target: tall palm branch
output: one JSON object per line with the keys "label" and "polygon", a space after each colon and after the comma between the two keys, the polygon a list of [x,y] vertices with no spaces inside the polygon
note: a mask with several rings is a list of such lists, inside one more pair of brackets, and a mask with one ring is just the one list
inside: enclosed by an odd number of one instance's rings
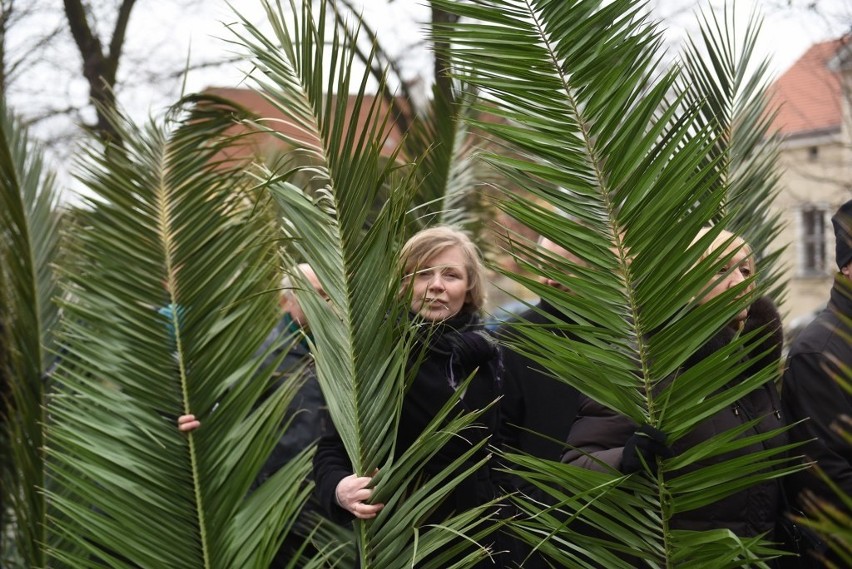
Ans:
{"label": "tall palm branch", "polygon": [[413,121],[404,141],[405,155],[421,161],[416,174],[417,191],[413,213],[423,227],[436,224],[452,225],[467,230],[483,250],[488,250],[489,240],[485,230],[495,211],[482,187],[495,175],[485,163],[476,159],[476,154],[480,149],[479,140],[471,131],[468,121],[474,118],[473,105],[477,95],[461,86],[450,100],[439,88],[435,87],[428,108]]}
{"label": "tall palm branch", "polygon": [[[297,293],[311,325],[312,345],[318,379],[328,403],[329,412],[357,475],[376,475],[375,500],[387,505],[374,520],[354,522],[361,566],[386,569],[400,567],[464,567],[488,554],[485,550],[456,539],[460,533],[476,540],[488,530],[488,517],[479,510],[465,512],[430,529],[423,522],[467,472],[455,473],[465,456],[445,474],[420,485],[414,484],[423,465],[452,437],[475,420],[477,413],[449,417],[450,403],[406,453],[395,453],[395,435],[406,385],[411,335],[404,317],[406,302],[400,295],[399,251],[406,233],[406,221],[415,185],[411,165],[399,162],[400,150],[389,143],[389,118],[377,100],[365,97],[370,71],[357,75],[353,34],[328,21],[324,2],[315,13],[307,1],[288,5],[295,17],[291,25],[282,6],[263,1],[272,31],[267,35],[244,19],[236,40],[248,49],[257,72],[253,78],[261,92],[299,133],[293,136],[275,132],[312,166],[287,170],[259,169],[258,176],[284,210],[282,224],[292,255],[311,264],[328,298],[323,299],[304,283]],[[388,185],[392,185],[376,215],[370,211]],[[296,185],[299,171],[312,174],[311,184]],[[461,554],[463,558],[450,566],[448,558]],[[323,35],[328,26],[333,31],[330,40]],[[365,117],[360,124],[348,117]],[[263,129],[263,118],[253,123]]]}
{"label": "tall palm branch", "polygon": [[[481,126],[489,136],[506,141],[521,151],[519,156],[486,155],[487,160],[535,195],[537,202],[509,196],[502,207],[526,225],[578,255],[582,265],[541,253],[534,247],[518,244],[520,254],[531,259],[528,269],[562,283],[571,293],[542,285],[527,277],[515,277],[566,315],[565,336],[521,325],[517,332],[526,339],[513,346],[561,379],[632,421],[663,430],[672,444],[703,420],[770,380],[776,371],[769,368],[727,388],[743,369],[737,353],[761,334],[746,335],[670,382],[666,379],[753,299],[742,285],[704,304],[698,303],[705,285],[720,278],[719,265],[727,259],[698,259],[738,209],[727,193],[718,160],[708,160],[719,141],[717,133],[697,119],[698,109],[682,97],[670,103],[666,99],[678,76],[678,69],[659,74],[655,66],[661,56],[658,30],[641,13],[641,4],[627,0],[603,3],[592,0],[479,0],[465,4],[436,0],[437,4],[465,19],[438,32],[450,46],[459,78],[474,86],[502,122]],[[517,457],[519,472],[547,496],[542,502],[519,500],[519,507],[531,516],[518,532],[563,566],[632,567],[626,553],[651,566],[757,566],[775,554],[763,539],[741,540],[728,531],[698,532],[674,531],[669,524],[672,516],[713,502],[744,487],[786,473],[785,448],[720,463],[679,477],[669,474],[698,461],[778,434],[750,435],[745,443],[734,431],[669,460],[660,460],[655,478],[583,471],[570,466]],[[590,538],[574,528],[575,517],[602,537]],[[692,245],[699,228],[714,220],[717,228]]]}
{"label": "tall palm branch", "polygon": [[770,80],[768,59],[754,64],[754,51],[761,27],[761,20],[756,12],[752,14],[741,36],[736,33],[736,23],[726,7],[721,17],[709,10],[700,13],[700,33],[689,38],[682,56],[683,72],[676,88],[686,103],[700,109],[695,121],[700,125],[711,130],[716,141],[707,157],[719,169],[718,180],[728,194],[728,207],[731,213],[730,229],[744,236],[753,248],[761,266],[760,279],[772,284],[770,292],[778,299],[785,281],[780,272],[777,260],[783,249],[776,246],[781,230],[780,214],[771,212],[770,207],[779,190],[778,139],[770,129],[777,110],[768,107],[767,88]]}
{"label": "tall palm branch", "polygon": [[[62,355],[48,409],[50,533],[62,543],[49,551],[51,567],[267,567],[311,489],[303,484],[311,460],[307,451],[251,492],[254,479],[280,436],[284,412],[299,382],[270,391],[272,374],[280,357],[267,366],[259,350],[278,317],[278,241],[263,208],[247,197],[242,163],[223,159],[224,131],[246,112],[217,99],[200,99],[178,106],[167,122],[136,127],[123,118],[114,119],[123,146],[90,147],[80,167],[80,179],[92,193],[78,212],[79,224],[69,244],[69,261],[63,272],[67,285],[60,342]],[[202,420],[201,428],[188,436],[178,432],[175,419],[190,412]]]}
{"label": "tall palm branch", "polygon": [[29,140],[26,130],[3,103],[0,107],[0,430],[0,461],[0,562],[5,566],[42,567],[45,563],[42,547],[45,541],[44,467],[44,406],[49,383],[47,376],[55,360],[54,333],[59,313],[55,300],[58,291],[53,266],[58,257],[60,212],[57,206],[58,195],[52,174],[46,170],[41,150]]}
{"label": "tall palm branch", "polygon": [[[466,230],[483,251],[490,253],[493,249],[487,227],[496,212],[486,192],[479,191],[494,175],[482,161],[475,160],[479,140],[472,133],[467,118],[472,119],[472,102],[477,98],[475,93],[449,78],[449,70],[437,68],[449,63],[436,54],[441,63],[436,62],[436,82],[427,103],[419,103],[407,84],[397,61],[383,50],[378,34],[362,17],[350,0],[326,0],[334,10],[335,20],[353,47],[356,60],[369,67],[371,76],[379,85],[378,91],[390,110],[389,118],[404,137],[402,154],[405,159],[419,162],[412,208],[413,226],[420,228],[436,224],[452,225]],[[386,81],[386,74],[396,81]]]}

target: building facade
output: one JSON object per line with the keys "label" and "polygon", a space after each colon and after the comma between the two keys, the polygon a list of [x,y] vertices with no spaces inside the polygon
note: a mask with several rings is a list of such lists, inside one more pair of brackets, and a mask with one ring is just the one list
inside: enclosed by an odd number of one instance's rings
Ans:
{"label": "building facade", "polygon": [[780,162],[782,172],[780,180],[781,189],[775,204],[785,226],[778,246],[786,245],[782,260],[789,282],[784,307],[786,327],[794,329],[805,324],[826,304],[836,268],[834,261],[834,236],[830,219],[834,211],[843,203],[852,198],[852,179],[849,174],[852,157],[849,122],[849,89],[845,88],[847,75],[844,71],[852,43],[848,37],[814,44],[809,50],[775,81],[770,90],[772,104],[779,107],[772,126],[782,136]]}

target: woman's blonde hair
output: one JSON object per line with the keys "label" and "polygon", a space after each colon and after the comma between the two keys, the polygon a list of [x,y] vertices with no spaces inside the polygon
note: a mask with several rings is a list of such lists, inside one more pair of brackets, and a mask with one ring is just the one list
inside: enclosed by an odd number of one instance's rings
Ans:
{"label": "woman's blonde hair", "polygon": [[485,271],[479,249],[471,240],[466,233],[448,226],[437,226],[419,231],[406,242],[401,251],[401,264],[405,284],[415,272],[428,267],[427,263],[432,259],[446,250],[455,246],[459,247],[464,257],[468,283],[468,293],[462,309],[463,312],[479,312],[485,304]]}
{"label": "woman's blonde hair", "polygon": [[[745,255],[748,266],[752,275],[756,274],[756,265],[751,247],[743,238],[728,231],[723,229],[718,234],[699,258],[699,262],[712,255],[719,259],[725,258],[737,251],[742,251]],[[695,244],[711,231],[712,227],[703,227],[692,241],[693,246]]]}

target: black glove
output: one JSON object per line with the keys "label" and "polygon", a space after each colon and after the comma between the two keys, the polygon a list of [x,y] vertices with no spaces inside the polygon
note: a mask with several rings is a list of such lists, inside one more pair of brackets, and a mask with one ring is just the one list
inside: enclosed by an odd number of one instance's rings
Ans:
{"label": "black glove", "polygon": [[634,434],[629,437],[624,447],[621,466],[621,472],[628,474],[634,473],[643,469],[643,463],[649,468],[652,474],[657,475],[657,463],[654,457],[670,458],[675,454],[666,444],[667,436],[663,432],[648,425],[642,425]]}

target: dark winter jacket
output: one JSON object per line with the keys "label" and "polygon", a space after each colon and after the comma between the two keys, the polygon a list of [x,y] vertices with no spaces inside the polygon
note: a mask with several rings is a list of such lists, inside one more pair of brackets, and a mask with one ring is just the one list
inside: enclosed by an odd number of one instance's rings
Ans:
{"label": "dark winter jacket", "polygon": [[[325,411],[325,401],[315,374],[313,362],[301,329],[292,319],[289,314],[285,314],[268,336],[259,352],[265,353],[272,344],[283,341],[282,345],[267,356],[264,367],[279,358],[282,350],[288,350],[275,372],[274,390],[286,383],[298,380],[302,383],[286,410],[283,423],[289,425],[276,444],[253,484],[254,489],[258,487],[301,452],[318,440],[322,432],[321,418]],[[304,505],[296,521],[295,530],[288,533],[276,554],[269,569],[281,569],[288,567],[294,556],[317,554],[312,545],[304,545],[306,536],[311,534],[322,511],[317,502],[311,498]]]}
{"label": "dark winter jacket", "polygon": [[[742,537],[752,537],[768,531],[771,537],[781,508],[780,485],[773,480],[750,487],[704,507],[677,514],[671,520],[672,529],[701,530],[725,528]],[[587,397],[582,396],[578,416],[569,434],[568,443],[576,448],[563,455],[563,461],[588,468],[602,469],[601,465],[582,453],[586,453],[619,470],[626,440],[637,430],[638,425]],[[723,409],[695,426],[692,431],[675,442],[672,447],[675,456],[719,434],[740,426],[752,419],[762,419],[754,429],[762,433],[782,427],[779,399],[774,384],[768,383],[743,397],[730,407]],[[780,360],[783,340],[780,317],[769,299],[763,298],[752,304],[743,334],[765,325],[774,333],[751,351],[756,355],[768,350],[768,354],[754,359],[754,363],[745,371],[746,376]],[[751,445],[719,456],[710,457],[679,471],[667,473],[673,478],[707,466],[742,456],[781,446],[787,441],[783,434],[768,441]],[[734,338],[735,330],[726,327],[687,360],[687,367],[695,364],[729,343]]]}
{"label": "dark winter jacket", "polygon": [[[397,434],[396,455],[400,455],[410,447],[449,399],[457,398],[456,407],[460,413],[485,408],[499,396],[499,351],[494,341],[486,336],[476,316],[461,315],[437,325],[423,335],[412,350],[411,363],[418,359],[420,349],[426,350],[416,374],[404,397],[402,412]],[[338,484],[343,478],[353,473],[352,467],[340,438],[333,425],[327,421],[327,431],[320,440],[314,460],[314,475],[318,500],[334,520],[341,521],[354,519],[350,513],[337,505],[335,491]],[[492,483],[490,466],[485,466],[463,481],[430,517],[429,521],[440,521],[454,512],[460,512],[482,504],[496,495]],[[497,411],[493,407],[481,417],[477,428],[466,429],[463,437],[452,437],[431,461],[422,467],[425,477],[443,472],[450,463],[483,439],[495,433],[497,426]],[[463,395],[453,388],[477,368],[479,369]],[[488,452],[484,449],[470,460],[478,461]]]}
{"label": "dark winter jacket", "polygon": [[[841,366],[852,366],[852,282],[838,274],[831,292],[830,300],[825,310],[798,335],[789,352],[782,390],[782,404],[789,421],[793,422],[808,419],[790,430],[791,439],[807,443],[797,451],[816,461],[825,474],[847,494],[852,496],[852,445],[833,429],[841,415],[852,416],[852,394],[842,389],[833,377],[849,380],[848,372],[841,371]],[[811,470],[793,475],[787,485],[791,498],[796,499],[805,487],[840,507],[840,501]]]}
{"label": "dark winter jacket", "polygon": [[[504,347],[503,397],[500,402],[500,442],[506,452],[519,452],[550,460],[559,460],[566,448],[565,442],[578,409],[580,392],[555,378],[540,364],[507,347]],[[512,327],[520,322],[522,326],[552,327],[555,320],[564,324],[571,324],[563,313],[544,300],[540,300],[536,308],[525,311],[512,321],[500,327],[497,333],[499,340],[510,343],[518,338],[518,332]],[[509,532],[504,539],[509,556],[516,566],[528,569],[546,569],[551,567],[546,556]],[[503,490],[518,491],[544,503],[551,501],[548,495],[519,477],[503,476],[501,482],[508,485]],[[507,513],[523,519],[528,515],[510,503],[504,509]],[[571,337],[563,329],[551,328],[552,333]]]}
{"label": "dark winter jacket", "polygon": [[[306,448],[319,439],[322,433],[321,420],[321,412],[325,407],[325,401],[320,388],[309,353],[307,344],[303,339],[294,343],[286,341],[282,349],[290,348],[276,370],[276,379],[275,388],[294,379],[294,374],[299,374],[299,378],[303,383],[288,407],[284,418],[285,422],[290,421],[288,428],[279,440],[261,471],[256,482],[258,485],[271,476]],[[287,313],[279,322],[269,335],[262,348],[263,350],[274,341],[282,337],[296,339],[302,334]],[[280,356],[280,352],[276,351],[267,358],[268,362]]]}
{"label": "dark winter jacket", "polygon": [[[515,450],[541,458],[559,460],[565,449],[565,442],[579,406],[579,392],[574,388],[554,378],[541,365],[510,349],[503,351],[504,364],[503,388],[505,393],[500,405],[501,419],[500,431],[502,444],[510,451]],[[514,321],[539,326],[544,326],[553,323],[542,312],[564,321],[565,316],[542,299],[537,306],[537,310],[531,309],[524,312]],[[512,341],[513,333],[511,325],[501,326],[498,335],[499,339]],[[562,333],[554,329],[554,333]]]}

